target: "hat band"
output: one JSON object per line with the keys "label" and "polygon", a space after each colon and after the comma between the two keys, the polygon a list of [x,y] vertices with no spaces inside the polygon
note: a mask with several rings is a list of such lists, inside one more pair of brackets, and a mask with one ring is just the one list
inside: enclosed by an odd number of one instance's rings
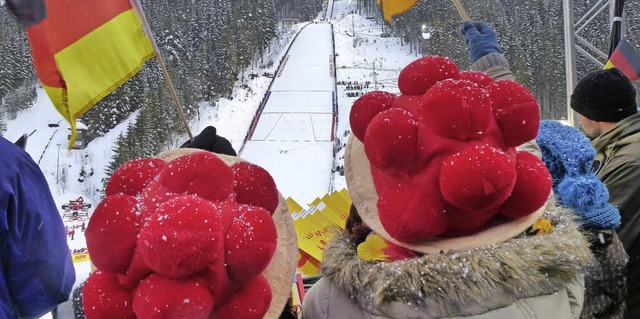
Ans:
{"label": "hat band", "polygon": [[593,121],[606,122],[617,122],[638,112],[635,100],[632,105],[626,106],[622,108],[607,108],[605,109],[591,108],[586,105],[573,97],[571,99],[571,108],[578,113]]}

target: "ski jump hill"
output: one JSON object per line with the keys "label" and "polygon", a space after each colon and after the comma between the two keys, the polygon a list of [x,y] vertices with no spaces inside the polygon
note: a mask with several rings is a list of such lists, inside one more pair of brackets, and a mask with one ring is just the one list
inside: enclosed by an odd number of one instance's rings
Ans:
{"label": "ski jump hill", "polygon": [[317,197],[331,191],[332,179],[331,171],[334,164],[334,144],[337,116],[333,35],[332,24],[322,22],[310,24],[301,30],[284,59],[260,108],[239,156],[264,168],[271,173],[281,193],[286,197],[290,197],[301,203],[307,204]]}

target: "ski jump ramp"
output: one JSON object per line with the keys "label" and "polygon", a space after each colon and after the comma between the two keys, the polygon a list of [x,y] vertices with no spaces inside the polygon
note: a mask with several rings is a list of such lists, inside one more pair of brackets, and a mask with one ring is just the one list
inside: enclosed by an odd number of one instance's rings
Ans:
{"label": "ski jump ramp", "polygon": [[301,204],[307,204],[317,197],[321,197],[330,190],[334,157],[333,141],[336,124],[334,53],[332,39],[332,29],[330,23],[309,24],[303,29],[294,42],[278,71],[251,131],[239,157],[261,166],[271,173],[282,196],[292,198]]}

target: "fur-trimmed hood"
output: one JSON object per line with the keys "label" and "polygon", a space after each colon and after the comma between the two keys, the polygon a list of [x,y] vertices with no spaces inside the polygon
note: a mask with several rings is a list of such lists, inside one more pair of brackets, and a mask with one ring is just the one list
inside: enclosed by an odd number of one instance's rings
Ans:
{"label": "fur-trimmed hood", "polygon": [[471,307],[480,312],[503,307],[519,299],[557,292],[569,282],[581,276],[581,269],[593,260],[586,238],[580,231],[573,212],[549,204],[545,216],[555,227],[551,232],[538,236],[524,234],[504,242],[484,247],[461,251],[448,251],[397,262],[364,262],[358,257],[356,249],[344,233],[338,234],[325,250],[322,271],[326,278],[364,306],[374,308],[397,302],[414,307],[429,305],[430,311],[436,304],[447,309],[458,308],[463,316],[466,308]]}

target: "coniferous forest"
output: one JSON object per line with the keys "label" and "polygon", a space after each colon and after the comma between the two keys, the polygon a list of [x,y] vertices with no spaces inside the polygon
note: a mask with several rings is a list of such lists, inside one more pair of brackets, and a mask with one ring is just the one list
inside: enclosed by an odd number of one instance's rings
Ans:
{"label": "coniferous forest", "polygon": [[[496,30],[502,51],[506,56],[510,63],[516,79],[530,89],[539,100],[543,118],[560,119],[566,116],[566,99],[563,6],[563,0],[541,0],[537,1],[515,0],[460,0],[472,20],[483,20],[488,23]],[[461,21],[460,15],[451,0],[423,0],[410,10],[396,18],[390,32],[402,35],[412,50],[420,50],[422,24],[432,31],[432,36],[427,43],[426,54],[438,54],[453,58],[461,68],[466,68],[469,64],[466,45],[459,32]],[[579,34],[604,53],[609,52],[610,34],[609,16],[607,10],[598,16]],[[626,38],[640,55],[640,0],[630,0],[625,3]],[[582,78],[585,74],[598,68],[598,66],[577,52],[576,62],[578,80]],[[576,22],[600,0],[574,0],[574,15]],[[358,0],[360,14],[379,16],[375,1],[365,0]]]}
{"label": "coniferous forest", "polygon": [[[217,98],[229,96],[238,80],[246,78],[245,69],[259,61],[274,39],[283,35],[280,20],[287,18],[307,21],[315,18],[323,9],[324,0],[143,0],[142,4],[188,119],[198,116],[198,102],[207,100],[214,108]],[[525,0],[461,0],[471,18],[489,22],[498,33],[502,50],[510,62],[516,78],[530,89],[541,102],[543,118],[562,118],[566,111],[564,42],[562,1],[554,0],[529,1]],[[120,136],[115,147],[115,155],[108,171],[133,158],[151,156],[167,148],[176,135],[183,132],[178,116],[174,110],[169,92],[155,59],[147,62],[141,72],[100,102],[79,120],[87,126],[89,138],[104,134],[138,110],[137,119],[130,124],[126,134]],[[385,23],[382,27],[385,31],[401,38],[408,51],[449,56],[462,68],[468,67],[467,48],[458,30],[461,20],[451,0],[422,0],[411,11],[396,17],[393,27]],[[0,134],[5,128],[5,122],[34,103],[38,82],[33,69],[27,40],[22,30],[3,8],[0,12]],[[582,36],[606,53],[609,48],[609,17],[605,14],[600,16],[582,32]],[[640,53],[640,0],[631,0],[625,6],[626,36],[633,47]],[[358,14],[383,22],[375,0],[355,0]],[[595,4],[597,0],[574,0],[576,20]],[[579,54],[577,62],[579,78],[598,67]],[[421,33],[423,25],[433,32],[428,42],[422,43]]]}

